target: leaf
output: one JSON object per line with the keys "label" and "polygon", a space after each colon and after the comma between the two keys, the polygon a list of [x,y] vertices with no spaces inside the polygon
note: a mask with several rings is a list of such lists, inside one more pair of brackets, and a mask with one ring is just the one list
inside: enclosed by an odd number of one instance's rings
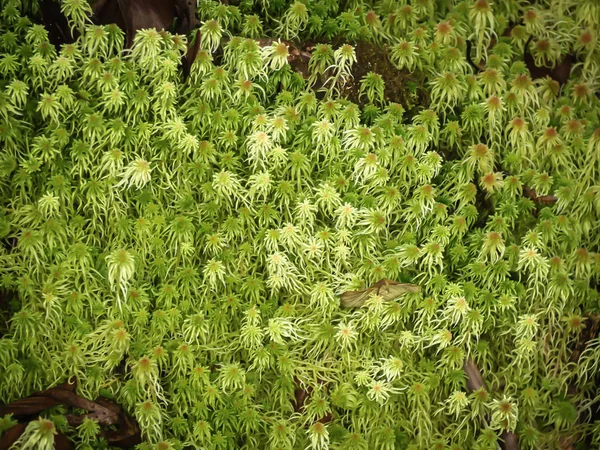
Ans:
{"label": "leaf", "polygon": [[393,300],[404,293],[409,292],[415,293],[419,291],[420,287],[416,285],[407,283],[401,283],[387,279],[382,279],[367,289],[356,291],[350,291],[344,292],[341,296],[341,306],[348,308],[360,308],[371,295],[380,295],[385,301]]}
{"label": "leaf", "polygon": [[63,433],[59,431],[55,437],[54,446],[55,450],[71,450],[72,446],[71,442]]}

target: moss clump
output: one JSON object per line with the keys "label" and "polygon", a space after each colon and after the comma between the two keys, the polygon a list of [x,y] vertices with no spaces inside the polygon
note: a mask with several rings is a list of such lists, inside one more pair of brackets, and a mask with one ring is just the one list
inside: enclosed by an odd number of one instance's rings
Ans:
{"label": "moss clump", "polygon": [[[8,328],[0,339],[0,401],[8,403],[73,378],[85,398],[110,397],[137,420],[144,438],[137,448],[489,449],[519,434],[522,448],[551,448],[558,442],[600,443],[596,416],[600,343],[594,331],[599,311],[600,239],[600,100],[597,94],[598,69],[598,7],[594,1],[566,2],[460,1],[439,9],[433,0],[400,3],[245,1],[233,6],[210,0],[198,2],[202,39],[188,78],[180,72],[181,57],[187,50],[186,37],[150,29],[137,32],[131,49],[124,50],[125,34],[116,27],[86,25],[87,3],[64,0],[64,12],[82,37],[55,49],[44,27],[36,23],[35,3],[10,0],[2,5],[0,28],[0,277],[1,289],[17,293]],[[29,425],[24,438],[38,448],[51,448],[56,430],[86,448],[102,448],[107,426],[87,420],[80,426],[66,408],[54,408]],[[533,79],[524,60],[526,46],[534,60],[549,66],[571,55],[578,60],[564,85],[550,78]],[[291,65],[309,47],[302,42],[318,43],[301,71]],[[397,282],[420,286],[400,293]]]}

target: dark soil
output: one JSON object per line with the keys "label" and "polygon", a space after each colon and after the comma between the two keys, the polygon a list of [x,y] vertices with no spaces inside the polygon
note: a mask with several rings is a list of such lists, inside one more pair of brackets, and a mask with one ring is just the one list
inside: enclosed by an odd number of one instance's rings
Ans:
{"label": "dark soil", "polygon": [[[401,104],[408,110],[413,108],[418,104],[424,108],[429,103],[422,85],[424,77],[418,73],[410,73],[398,70],[392,63],[389,58],[388,48],[377,46],[373,43],[359,42],[355,48],[357,60],[353,67],[353,80],[344,87],[342,94],[353,102],[363,106],[367,100],[359,97],[361,79],[370,72],[375,72],[383,77],[385,84],[385,100]],[[413,90],[416,97],[410,91]]]}
{"label": "dark soil", "polygon": [[8,291],[0,288],[0,339],[8,331],[9,327],[9,321],[15,312],[15,305],[13,300],[16,298],[16,293]]}
{"label": "dark soil", "polygon": [[[385,85],[385,101],[401,104],[409,114],[417,108],[426,108],[429,103],[429,97],[424,86],[424,75],[418,72],[411,73],[397,69],[389,59],[389,49],[385,46],[379,46],[369,42],[361,41],[354,44],[357,61],[352,67],[352,77],[341,90],[341,96],[362,107],[368,103],[366,96],[360,96],[360,81],[370,72],[378,73],[383,78]],[[341,38],[330,43],[325,40],[313,41],[304,41],[295,45],[298,52],[304,58],[294,58],[290,63],[295,70],[308,78],[308,60],[311,53],[317,43],[328,43],[337,48],[345,43]],[[327,76],[318,81],[315,90],[319,89],[326,80]]]}

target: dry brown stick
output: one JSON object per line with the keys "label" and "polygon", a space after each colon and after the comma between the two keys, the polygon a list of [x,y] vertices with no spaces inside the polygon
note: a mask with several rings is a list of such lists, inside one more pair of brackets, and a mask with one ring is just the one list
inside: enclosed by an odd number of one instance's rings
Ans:
{"label": "dry brown stick", "polygon": [[557,197],[553,195],[538,196],[535,189],[527,187],[528,186],[523,186],[522,191],[523,189],[523,195],[533,201],[539,204],[547,205],[551,205],[557,202]]}
{"label": "dry brown stick", "polygon": [[[140,428],[135,420],[127,415],[118,405],[107,399],[99,398],[94,402],[79,396],[75,392],[75,383],[64,383],[31,396],[0,407],[0,416],[11,414],[18,418],[24,419],[35,415],[49,408],[63,404],[68,406],[86,410],[90,413],[81,415],[68,414],[64,415],[71,426],[78,426],[87,418],[96,420],[102,427],[116,426],[116,430],[101,428],[101,435],[111,444],[124,448],[130,448],[141,442]],[[11,443],[19,437],[27,423],[21,423],[3,435],[0,441],[0,450],[4,450],[4,444]],[[63,446],[56,449],[64,449],[71,448]]]}
{"label": "dry brown stick", "polygon": [[[467,358],[464,364],[464,370],[467,376],[467,389],[472,392],[482,388],[487,389],[479,368],[477,366],[471,358]],[[519,450],[518,436],[515,432],[503,431],[500,437],[503,442],[502,448],[505,450]]]}

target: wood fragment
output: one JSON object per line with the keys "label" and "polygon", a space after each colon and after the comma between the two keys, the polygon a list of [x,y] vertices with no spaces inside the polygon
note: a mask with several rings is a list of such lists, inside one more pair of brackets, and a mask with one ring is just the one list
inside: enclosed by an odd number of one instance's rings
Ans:
{"label": "wood fragment", "polygon": [[[75,427],[79,425],[87,418],[96,420],[101,427],[100,434],[111,445],[122,448],[131,448],[141,442],[141,431],[136,421],[128,415],[115,403],[108,399],[100,398],[93,401],[81,397],[75,393],[75,383],[66,383],[37,393],[27,398],[18,400],[7,405],[0,406],[0,416],[12,413],[15,418],[24,421],[6,431],[0,440],[0,450],[8,450],[13,443],[17,440],[31,420],[36,420],[38,414],[49,408],[61,405],[65,405],[69,407],[87,410],[87,414],[78,415],[72,414],[65,414],[66,419],[71,426]],[[56,448],[60,450],[67,450],[71,448],[70,440],[58,433],[55,440]]]}

